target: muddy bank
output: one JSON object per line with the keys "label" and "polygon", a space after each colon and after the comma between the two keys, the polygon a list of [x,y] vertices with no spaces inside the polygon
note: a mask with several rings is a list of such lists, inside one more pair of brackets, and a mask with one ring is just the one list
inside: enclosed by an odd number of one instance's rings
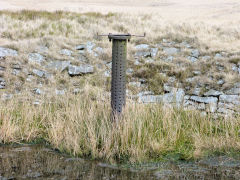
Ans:
{"label": "muddy bank", "polygon": [[236,160],[225,156],[210,158],[196,162],[169,162],[153,164],[147,164],[143,165],[139,168],[122,168],[95,161],[91,161],[78,158],[74,158],[57,152],[51,149],[39,145],[9,146],[2,145],[0,148],[0,180],[15,179],[89,179],[137,179],[141,180],[150,179],[240,179],[240,159]]}

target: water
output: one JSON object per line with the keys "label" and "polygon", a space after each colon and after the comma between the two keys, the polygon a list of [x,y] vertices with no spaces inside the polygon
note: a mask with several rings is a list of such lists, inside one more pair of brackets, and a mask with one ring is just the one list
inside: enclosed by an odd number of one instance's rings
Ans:
{"label": "water", "polygon": [[138,168],[127,168],[125,169],[99,162],[86,160],[79,158],[73,158],[63,154],[61,154],[49,148],[38,145],[27,145],[25,146],[0,146],[0,180],[21,179],[57,179],[62,180],[73,179],[94,180],[98,179],[107,180],[117,180],[136,179],[140,180],[155,179],[226,179],[240,179],[240,160],[235,160],[231,158],[223,156],[221,157],[214,157],[196,162],[179,162],[171,163],[169,162],[153,164],[146,164]]}

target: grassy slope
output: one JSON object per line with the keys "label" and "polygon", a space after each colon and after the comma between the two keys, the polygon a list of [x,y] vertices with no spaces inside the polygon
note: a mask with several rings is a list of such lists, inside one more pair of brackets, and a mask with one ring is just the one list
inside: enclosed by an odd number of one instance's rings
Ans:
{"label": "grassy slope", "polygon": [[[0,105],[0,139],[2,143],[23,142],[32,142],[38,139],[44,139],[58,149],[77,155],[114,161],[121,161],[140,162],[158,160],[169,155],[182,159],[188,159],[201,157],[207,152],[211,151],[228,152],[240,150],[239,127],[239,117],[230,119],[214,120],[210,117],[200,117],[199,113],[170,109],[155,105],[148,106],[129,103],[123,120],[119,127],[113,127],[109,120],[109,99],[104,98],[98,87],[89,86],[85,84],[85,93],[76,97],[69,96],[62,98],[52,97],[53,103],[49,104],[49,99],[42,99],[43,105],[35,107],[25,100],[22,104],[15,100]],[[56,54],[56,50],[64,47],[72,49],[77,43],[93,40],[107,49],[106,57],[110,59],[111,45],[105,40],[98,41],[93,34],[99,33],[114,32],[135,32],[140,34],[145,31],[149,34],[148,38],[143,40],[134,39],[130,45],[129,50],[131,52],[135,43],[145,43],[154,44],[163,38],[178,41],[186,40],[190,41],[204,53],[214,53],[221,50],[232,52],[239,50],[239,30],[235,29],[238,25],[227,22],[213,22],[210,26],[209,22],[167,22],[155,15],[126,16],[112,13],[105,15],[94,13],[81,14],[62,12],[53,13],[28,11],[16,12],[5,12],[0,12],[0,27],[1,38],[11,41],[8,46],[18,49],[21,55],[32,52],[38,44],[45,45],[50,47],[49,58],[61,58]],[[105,83],[97,83],[99,78],[94,79],[89,76],[85,82],[100,85]],[[20,55],[19,61],[26,62],[26,56]]]}
{"label": "grassy slope", "polygon": [[228,119],[214,119],[210,116],[202,117],[196,112],[178,110],[158,105],[139,105],[129,101],[124,114],[124,116],[119,125],[112,124],[110,120],[110,115],[109,99],[102,96],[104,93],[90,86],[86,85],[83,93],[77,96],[57,97],[51,99],[52,103],[45,103],[39,106],[32,106],[29,102],[19,103],[13,100],[4,105],[0,105],[0,139],[2,143],[36,142],[40,140],[46,141],[56,148],[75,155],[114,162],[138,162],[157,161],[165,158],[184,159],[186,160],[200,158],[210,153],[219,152],[228,154],[232,152],[239,152],[240,148],[240,140],[239,136],[240,124],[239,117]]}

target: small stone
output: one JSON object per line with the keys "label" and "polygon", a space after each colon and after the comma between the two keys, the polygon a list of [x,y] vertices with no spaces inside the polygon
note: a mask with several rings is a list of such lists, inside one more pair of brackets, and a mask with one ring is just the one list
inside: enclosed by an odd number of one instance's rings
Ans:
{"label": "small stone", "polygon": [[37,49],[38,54],[39,53],[46,54],[48,51],[48,47],[44,46],[39,46]]}
{"label": "small stone", "polygon": [[56,89],[55,92],[56,95],[64,95],[65,94],[65,90],[60,90]]}
{"label": "small stone", "polygon": [[225,81],[221,79],[222,80],[218,80],[217,83],[218,85],[222,85],[226,82]]}
{"label": "small stone", "polygon": [[195,57],[193,57],[189,56],[188,59],[192,62],[194,63],[195,62],[199,60]]}
{"label": "small stone", "polygon": [[215,59],[222,59],[224,57],[219,53],[217,53],[214,58]]}
{"label": "small stone", "polygon": [[157,56],[158,50],[158,48],[151,48],[150,50],[151,54],[151,58],[152,56],[153,58]]}
{"label": "small stone", "polygon": [[71,50],[67,49],[62,49],[62,51],[61,49],[59,53],[62,55],[69,56],[71,56],[73,52]]}
{"label": "small stone", "polygon": [[130,86],[141,87],[141,83],[139,82],[129,82],[129,84]]}
{"label": "small stone", "polygon": [[33,69],[32,73],[33,71],[33,75],[34,74],[42,78],[44,76],[45,72],[37,69]]}
{"label": "small stone", "polygon": [[47,68],[62,72],[63,71],[67,69],[70,64],[70,61],[52,61],[54,62],[50,62],[47,66]]}
{"label": "small stone", "polygon": [[135,53],[135,56],[138,57],[151,57],[151,52],[147,51],[139,51]]}
{"label": "small stone", "polygon": [[168,56],[164,61],[168,62],[172,62],[174,58],[173,56]]}
{"label": "small stone", "polygon": [[170,55],[175,55],[180,52],[180,50],[176,48],[164,48],[163,50],[165,54]]}
{"label": "small stone", "polygon": [[86,45],[82,44],[78,45],[74,48],[77,50],[82,50],[86,49]]}
{"label": "small stone", "polygon": [[134,65],[139,66],[137,65],[141,65],[142,64],[138,61],[140,60],[136,60],[134,63]]}
{"label": "small stone", "polygon": [[86,46],[87,52],[91,54],[92,52],[93,54],[93,49],[95,45],[95,43],[88,41],[90,42],[87,42]]}
{"label": "small stone", "polygon": [[72,76],[86,74],[95,72],[94,71],[94,70],[93,66],[86,64],[87,65],[82,65],[78,66],[70,65],[68,71],[69,75],[70,75]]}
{"label": "small stone", "polygon": [[30,53],[28,56],[28,61],[31,62],[35,63],[40,64],[44,61],[44,58],[41,54],[37,53]]}
{"label": "small stone", "polygon": [[13,94],[5,94],[5,93],[1,96],[2,100],[9,100],[13,98]]}
{"label": "small stone", "polygon": [[201,92],[201,88],[195,88],[193,89],[191,94],[197,96],[199,96]]}
{"label": "small stone", "polygon": [[36,88],[33,90],[35,94],[40,95],[42,94],[42,91],[38,88]]}
{"label": "small stone", "polygon": [[126,71],[127,76],[128,75],[132,75],[134,71],[132,68],[128,68]]}
{"label": "small stone", "polygon": [[111,77],[111,72],[109,71],[105,71],[104,74],[105,77]]}
{"label": "small stone", "polygon": [[147,44],[141,44],[134,47],[138,50],[147,49],[149,48],[149,45]]}
{"label": "small stone", "polygon": [[203,56],[202,59],[205,60],[210,60],[212,58],[209,56]]}
{"label": "small stone", "polygon": [[200,54],[199,50],[197,49],[193,50],[192,49],[191,56],[197,58],[198,58]]}
{"label": "small stone", "polygon": [[147,58],[145,61],[145,63],[154,63],[154,59],[151,58]]}

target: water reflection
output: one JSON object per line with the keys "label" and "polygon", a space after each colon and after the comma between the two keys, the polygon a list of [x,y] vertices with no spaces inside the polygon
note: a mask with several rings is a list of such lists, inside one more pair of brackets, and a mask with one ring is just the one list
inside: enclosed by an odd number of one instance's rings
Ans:
{"label": "water reflection", "polygon": [[102,163],[89,161],[79,158],[73,158],[56,152],[52,150],[38,145],[32,146],[0,146],[0,180],[15,179],[58,179],[62,180],[73,179],[94,180],[98,179],[109,180],[117,180],[136,179],[140,180],[155,179],[240,179],[240,160],[234,160],[233,158],[225,157],[216,157],[210,158],[196,162],[161,163],[145,165],[139,169],[130,168],[125,170]]}

